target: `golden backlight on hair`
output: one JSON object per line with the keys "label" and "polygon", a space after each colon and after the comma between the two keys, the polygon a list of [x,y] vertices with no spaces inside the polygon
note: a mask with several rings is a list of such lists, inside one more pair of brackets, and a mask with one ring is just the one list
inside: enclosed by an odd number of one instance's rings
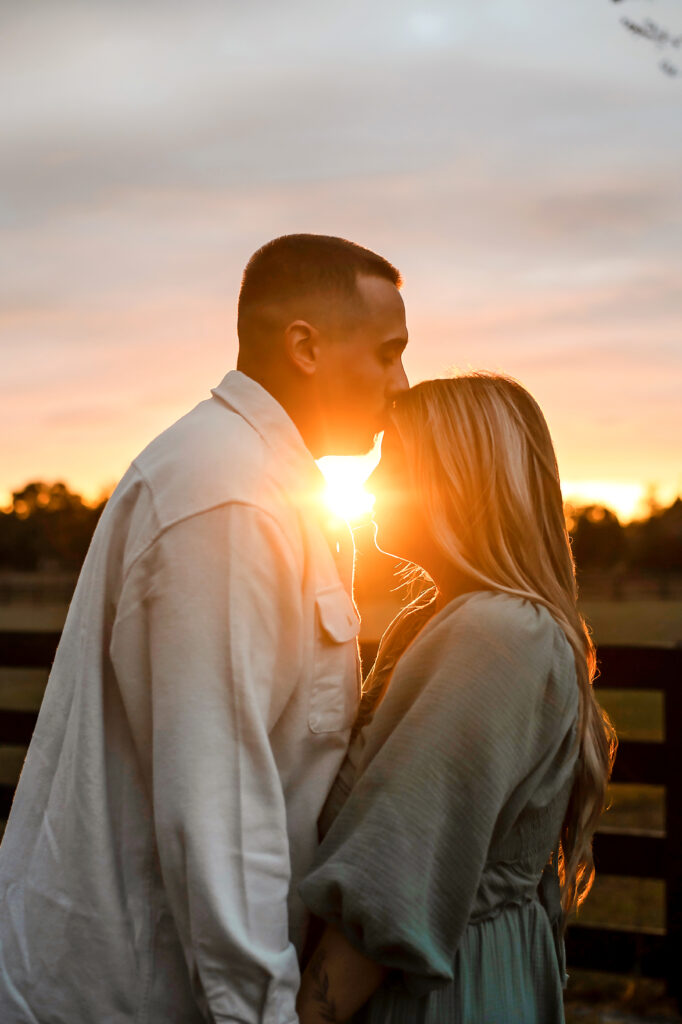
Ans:
{"label": "golden backlight on hair", "polygon": [[[391,419],[405,449],[406,465],[422,501],[428,530],[444,558],[458,571],[484,588],[509,593],[546,607],[563,630],[574,652],[579,696],[578,765],[558,851],[564,910],[569,911],[581,903],[594,878],[591,839],[606,800],[606,788],[615,751],[615,731],[595,699],[592,687],[596,664],[594,645],[576,605],[575,570],[565,522],[558,471],[550,433],[538,404],[515,380],[494,374],[473,373],[450,379],[425,382],[398,396]],[[363,458],[324,458],[318,463],[328,483],[327,500],[333,513],[352,522],[367,516],[373,502],[363,485],[378,459],[377,449]]]}

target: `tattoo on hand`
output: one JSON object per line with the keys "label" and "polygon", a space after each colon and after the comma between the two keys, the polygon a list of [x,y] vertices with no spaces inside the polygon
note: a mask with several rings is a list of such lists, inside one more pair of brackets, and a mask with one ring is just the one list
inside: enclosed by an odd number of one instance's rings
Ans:
{"label": "tattoo on hand", "polygon": [[331,1024],[337,1024],[337,1014],[335,1001],[329,997],[329,978],[324,966],[325,956],[325,948],[320,948],[315,954],[310,963],[310,972],[313,983],[313,998],[319,1005],[319,1013],[320,1019]]}

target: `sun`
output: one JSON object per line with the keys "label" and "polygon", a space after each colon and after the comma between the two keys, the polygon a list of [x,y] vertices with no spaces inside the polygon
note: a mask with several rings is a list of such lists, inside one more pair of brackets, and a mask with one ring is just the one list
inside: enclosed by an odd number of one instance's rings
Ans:
{"label": "sun", "polygon": [[[632,481],[583,480],[581,481],[562,481],[562,491],[565,503],[575,506],[602,505],[614,511],[622,523],[628,523],[639,517],[648,515],[647,496],[650,492],[644,483]],[[675,488],[659,488],[656,495],[664,501],[673,501],[676,495]]]}
{"label": "sun", "polygon": [[353,524],[369,517],[374,503],[374,496],[365,489],[365,481],[376,466],[380,457],[380,447],[378,443],[371,452],[362,456],[327,456],[318,460],[318,465],[325,478],[327,484],[325,499],[328,507],[335,515]]}

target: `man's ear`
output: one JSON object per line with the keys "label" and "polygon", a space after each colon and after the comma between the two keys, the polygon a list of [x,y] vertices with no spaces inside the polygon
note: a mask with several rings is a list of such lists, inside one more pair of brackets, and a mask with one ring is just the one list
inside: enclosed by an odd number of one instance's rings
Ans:
{"label": "man's ear", "polygon": [[320,345],[319,331],[305,320],[296,320],[289,324],[285,329],[284,333],[285,351],[288,359],[298,370],[308,376],[312,376],[316,371]]}

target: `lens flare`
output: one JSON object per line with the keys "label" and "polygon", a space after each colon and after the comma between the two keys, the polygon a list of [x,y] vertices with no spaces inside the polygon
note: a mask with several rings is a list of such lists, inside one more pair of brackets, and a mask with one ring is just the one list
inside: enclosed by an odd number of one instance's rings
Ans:
{"label": "lens flare", "polygon": [[371,452],[363,456],[327,456],[318,460],[318,465],[325,478],[327,485],[325,496],[327,505],[334,515],[353,524],[369,518],[374,502],[374,496],[365,489],[365,482],[379,460],[380,450],[378,445]]}

